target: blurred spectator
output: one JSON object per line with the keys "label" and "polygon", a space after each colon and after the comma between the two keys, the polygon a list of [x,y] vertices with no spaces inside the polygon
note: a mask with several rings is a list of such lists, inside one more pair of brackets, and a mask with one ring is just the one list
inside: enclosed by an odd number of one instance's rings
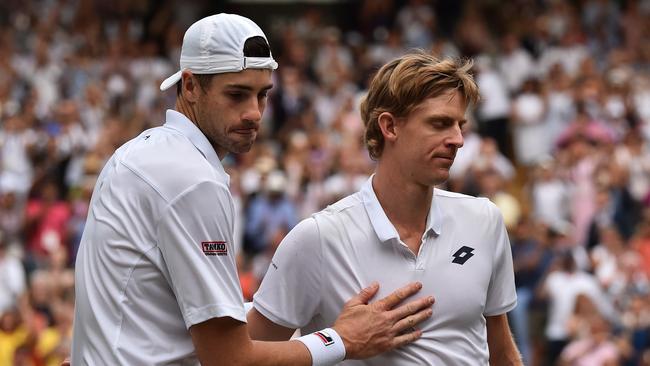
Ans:
{"label": "blurred spectator", "polygon": [[397,24],[404,39],[404,43],[407,48],[427,48],[432,42],[432,38],[435,22],[436,21],[434,12],[430,4],[423,0],[410,0],[398,11],[396,19]]}
{"label": "blurred spectator", "polygon": [[549,159],[541,162],[532,176],[531,198],[533,209],[533,215],[537,221],[557,231],[564,231],[571,225],[569,219],[569,211],[566,203],[569,198],[569,191],[566,183],[560,177],[557,171],[557,166],[555,161]]}
{"label": "blurred spectator", "polygon": [[479,171],[485,169],[493,169],[505,180],[509,181],[513,179],[515,175],[515,171],[513,163],[499,150],[495,140],[488,138],[482,140],[477,158],[472,165],[472,169]]}
{"label": "blurred spectator", "polygon": [[506,228],[511,231],[519,221],[521,217],[521,208],[517,199],[510,193],[506,191],[503,177],[494,169],[477,170],[477,178],[479,190],[479,195],[490,199],[500,209]]}
{"label": "blurred spectator", "polygon": [[650,209],[646,209],[644,213],[642,221],[639,223],[637,231],[635,236],[631,240],[631,245],[639,254],[641,256],[642,268],[646,275],[646,276],[650,277]]}
{"label": "blurred spectator", "polygon": [[578,270],[572,252],[565,252],[558,260],[557,267],[550,272],[543,285],[543,295],[548,296],[549,302],[548,324],[545,331],[548,342],[547,355],[547,364],[555,364],[563,350],[572,338],[569,327],[569,321],[574,310],[577,299],[582,294],[595,304],[601,314],[611,316],[611,306],[601,290],[596,280],[591,274]]}
{"label": "blurred spectator", "polygon": [[295,206],[288,198],[285,193],[287,181],[283,172],[275,170],[266,175],[262,191],[254,197],[251,201],[247,211],[247,219],[245,231],[246,240],[249,245],[245,245],[245,249],[254,254],[264,252],[272,243],[274,238],[279,232],[286,233],[297,224],[298,220]]}
{"label": "blurred spectator", "polygon": [[535,65],[532,57],[527,50],[522,47],[519,40],[516,35],[512,33],[508,33],[501,38],[501,51],[497,61],[499,70],[505,82],[510,93],[513,94],[519,92],[525,81],[535,76]]}
{"label": "blurred spectator", "polygon": [[546,101],[541,92],[541,86],[538,80],[534,79],[526,79],[521,87],[521,92],[513,99],[511,121],[512,121],[514,148],[516,160],[520,165],[530,167],[539,162],[550,154],[552,147],[552,143],[546,117],[547,109]]}
{"label": "blurred spectator", "polygon": [[650,344],[650,309],[647,298],[637,293],[631,300],[625,311],[622,315],[622,322],[624,329],[630,340],[632,348],[631,353],[628,358],[630,365],[639,365],[645,351],[646,353]]}
{"label": "blurred spectator", "polygon": [[26,282],[24,269],[20,259],[8,252],[8,243],[1,231],[0,233],[0,314],[9,311],[18,305],[18,299],[26,292]]}
{"label": "blurred spectator", "polygon": [[571,220],[574,226],[574,241],[581,245],[585,244],[589,226],[596,209],[595,203],[596,189],[596,183],[593,179],[594,173],[600,158],[593,142],[583,135],[576,135],[572,139],[567,148],[568,166],[568,171],[571,178],[570,193],[570,210]]}
{"label": "blurred spectator", "polygon": [[618,349],[616,345],[610,338],[610,327],[605,320],[596,316],[586,321],[584,337],[575,340],[569,343],[566,348],[562,351],[560,365],[591,366],[611,366],[618,365],[620,357]]}
{"label": "blurred spectator", "polygon": [[5,191],[0,190],[0,232],[2,236],[2,241],[6,242],[6,246],[18,249],[22,254],[23,250],[23,226],[25,217],[24,216],[24,199],[17,192],[9,190]]}
{"label": "blurred spectator", "polygon": [[545,262],[549,262],[551,254],[545,246],[544,239],[539,237],[539,233],[544,227],[535,227],[535,222],[523,217],[512,231],[511,241],[517,298],[517,307],[509,313],[515,339],[525,365],[532,365],[533,351],[531,341],[530,318],[531,304],[534,299],[535,292],[544,274]]}
{"label": "blurred spectator", "polygon": [[2,169],[0,171],[0,185],[3,191],[13,191],[25,196],[31,186],[34,174],[32,160],[38,141],[38,135],[27,125],[27,121],[19,115],[15,115],[5,119],[0,135],[0,146],[1,152],[0,156]]}
{"label": "blurred spectator", "polygon": [[493,66],[492,61],[488,55],[481,55],[476,60],[476,80],[480,90],[482,99],[477,108],[478,129],[480,136],[489,137],[495,140],[501,153],[510,158],[512,157],[512,149],[510,133],[510,122],[509,118],[511,106],[511,100],[505,83]]}
{"label": "blurred spectator", "polygon": [[644,140],[642,134],[637,130],[629,130],[624,139],[623,144],[616,147],[614,154],[614,158],[616,162],[625,172],[627,176],[627,188],[634,199],[640,202],[647,198],[650,194],[650,144]]}
{"label": "blurred spectator", "polygon": [[34,341],[30,337],[30,333],[23,323],[23,320],[16,308],[11,308],[0,313],[0,365],[14,365],[14,354],[18,351],[21,346]]}
{"label": "blurred spectator", "polygon": [[38,267],[43,267],[49,255],[60,248],[67,250],[66,244],[68,237],[68,221],[71,216],[70,203],[62,199],[59,188],[55,182],[51,180],[44,180],[38,188],[38,195],[27,202],[25,224],[25,231],[27,234],[27,248],[34,265]]}

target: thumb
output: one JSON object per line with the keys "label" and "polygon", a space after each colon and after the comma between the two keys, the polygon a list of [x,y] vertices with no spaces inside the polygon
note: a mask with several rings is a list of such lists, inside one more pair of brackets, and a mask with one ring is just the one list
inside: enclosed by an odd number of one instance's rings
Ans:
{"label": "thumb", "polygon": [[380,285],[376,282],[372,282],[369,286],[363,289],[349,301],[349,305],[354,305],[367,304],[377,293]]}

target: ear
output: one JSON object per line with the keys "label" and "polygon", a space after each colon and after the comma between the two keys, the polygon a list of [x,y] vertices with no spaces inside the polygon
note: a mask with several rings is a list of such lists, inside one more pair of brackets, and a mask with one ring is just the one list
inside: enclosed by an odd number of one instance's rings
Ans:
{"label": "ear", "polygon": [[378,124],[383,136],[386,141],[395,141],[397,138],[397,119],[394,115],[389,112],[382,112],[378,117]]}
{"label": "ear", "polygon": [[182,91],[181,89],[182,94],[187,101],[191,103],[195,103],[198,99],[199,94],[201,90],[197,80],[193,75],[191,71],[187,70],[184,70],[181,75],[182,81]]}

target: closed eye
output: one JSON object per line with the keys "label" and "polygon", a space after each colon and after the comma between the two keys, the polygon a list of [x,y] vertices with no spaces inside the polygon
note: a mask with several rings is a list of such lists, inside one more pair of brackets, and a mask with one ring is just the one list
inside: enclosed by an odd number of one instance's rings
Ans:
{"label": "closed eye", "polygon": [[447,128],[454,124],[454,123],[453,119],[447,118],[434,118],[436,119],[431,119],[430,122],[433,127],[438,129],[442,129]]}
{"label": "closed eye", "polygon": [[227,92],[226,95],[232,100],[238,102],[243,100],[246,98],[246,94],[241,92]]}
{"label": "closed eye", "polygon": [[429,119],[429,123],[436,129],[445,129],[449,128],[453,126],[457,123],[462,131],[467,121],[464,119],[456,121],[453,118],[440,116],[441,117],[433,117]]}

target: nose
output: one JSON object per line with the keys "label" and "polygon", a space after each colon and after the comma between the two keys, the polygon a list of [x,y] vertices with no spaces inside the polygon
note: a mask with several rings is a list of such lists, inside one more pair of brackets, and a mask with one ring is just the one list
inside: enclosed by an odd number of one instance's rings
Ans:
{"label": "nose", "polygon": [[457,123],[450,131],[450,133],[446,140],[447,145],[455,147],[456,149],[461,148],[464,144],[464,139],[461,126]]}
{"label": "nose", "polygon": [[261,120],[264,107],[256,98],[249,98],[251,99],[249,103],[247,103],[241,117],[243,121],[244,120],[258,122]]}

